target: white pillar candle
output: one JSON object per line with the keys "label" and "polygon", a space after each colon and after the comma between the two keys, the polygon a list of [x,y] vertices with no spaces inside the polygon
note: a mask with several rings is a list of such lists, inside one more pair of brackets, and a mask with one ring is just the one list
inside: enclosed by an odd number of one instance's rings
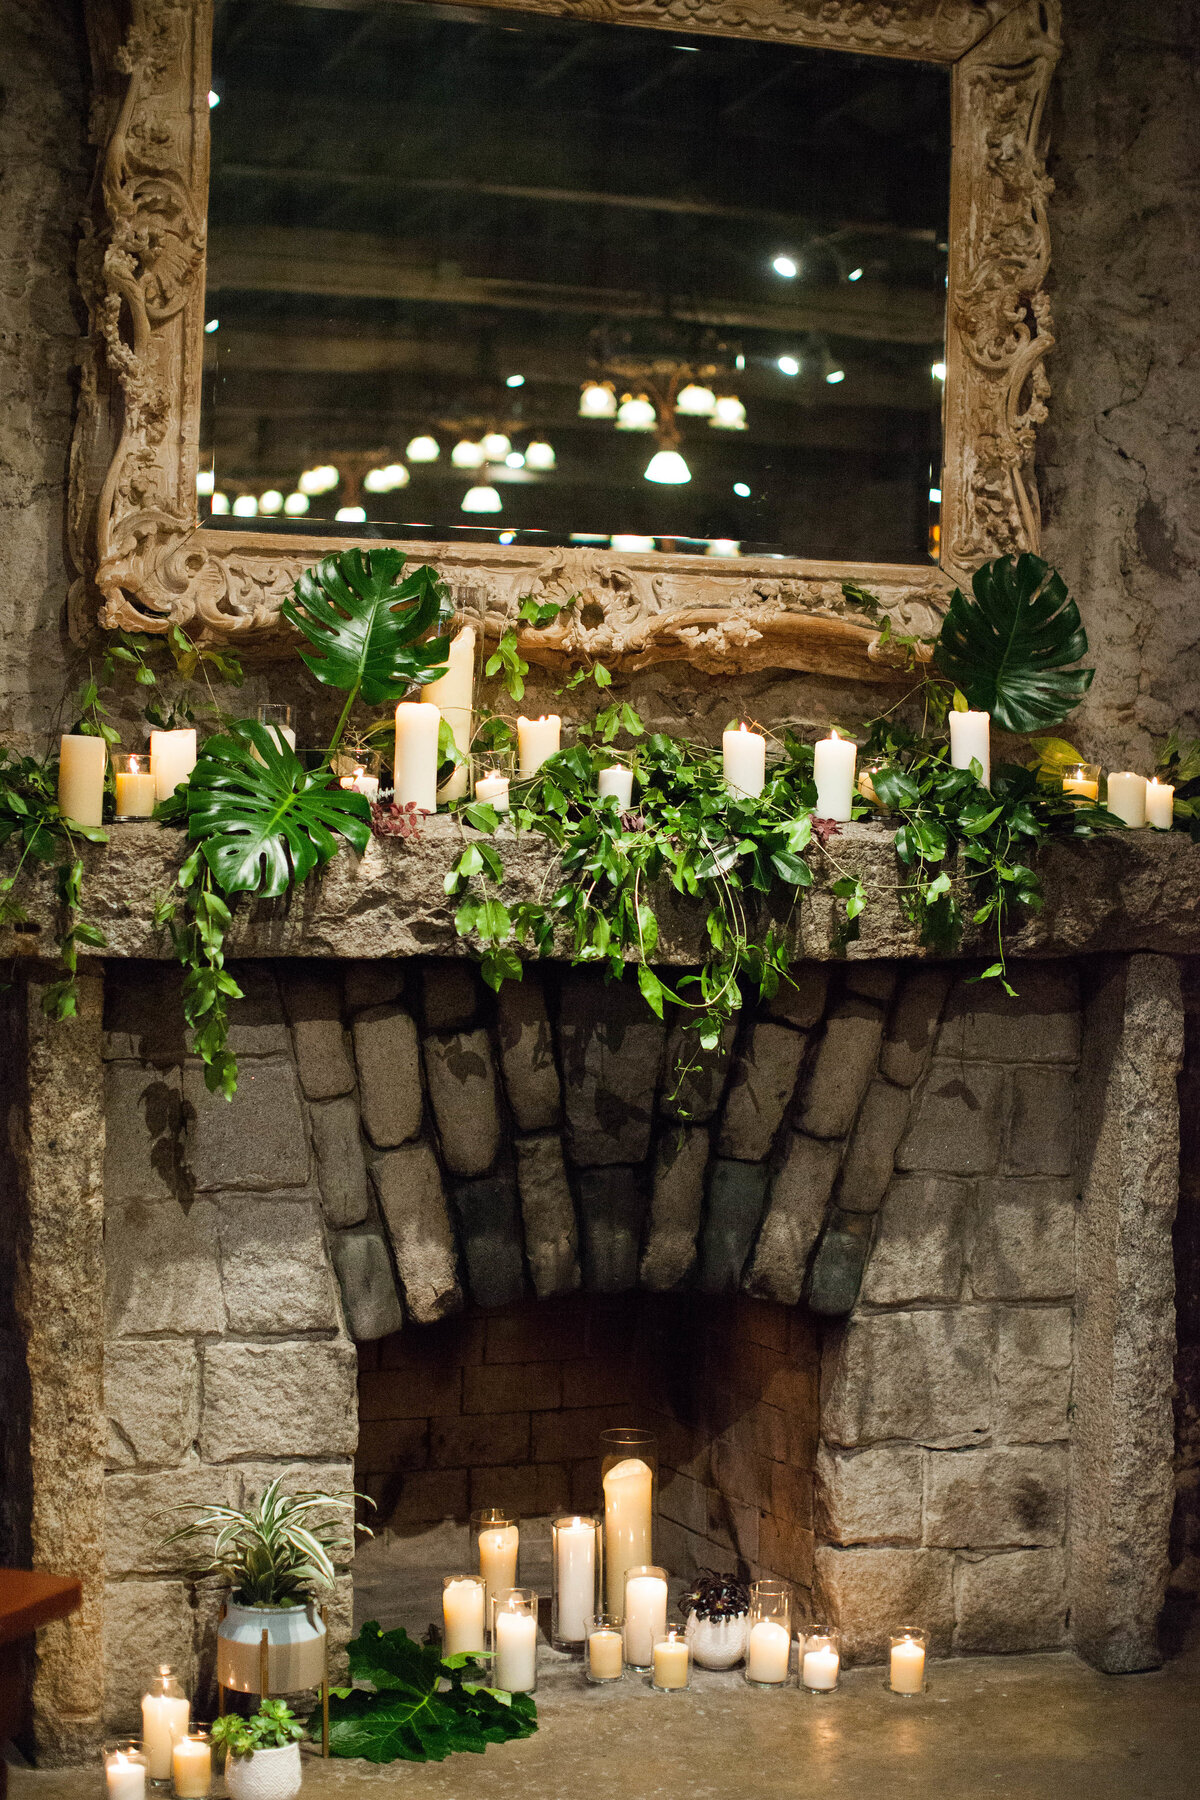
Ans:
{"label": "white pillar candle", "polygon": [[619,1678],[623,1671],[624,1660],[622,1632],[613,1628],[603,1627],[592,1632],[588,1638],[589,1673],[594,1680],[607,1680]]}
{"label": "white pillar candle", "polygon": [[654,1644],[652,1677],[653,1685],[661,1689],[685,1689],[689,1684],[689,1649],[686,1640],[680,1635],[666,1638]]}
{"label": "white pillar candle", "polygon": [[[437,706],[450,728],[458,751],[466,759],[469,755],[473,729],[473,715],[476,635],[474,627],[467,625],[452,639],[447,652],[448,674],[421,689],[421,702]],[[465,761],[457,766],[437,794],[442,801],[462,799],[469,791],[469,762]]]}
{"label": "white pillar candle", "polygon": [[973,759],[981,765],[981,785],[990,787],[990,714],[980,711],[950,711],[949,719],[951,763],[954,768],[968,769]]}
{"label": "white pillar candle", "polygon": [[397,806],[412,804],[425,813],[436,813],[437,797],[438,738],[441,714],[435,706],[418,702],[401,702],[395,710],[394,800]]}
{"label": "white pillar candle", "polygon": [[923,1645],[907,1638],[892,1646],[890,1656],[890,1685],[893,1691],[904,1694],[917,1694],[923,1691],[926,1654]]}
{"label": "white pillar candle", "polygon": [[603,1477],[605,1512],[605,1552],[607,1612],[618,1620],[623,1615],[626,1569],[649,1565],[652,1553],[653,1474],[649,1465],[639,1458],[626,1458],[612,1466]]}
{"label": "white pillar candle", "polygon": [[537,1618],[530,1613],[498,1609],[495,1616],[495,1686],[510,1693],[532,1691],[536,1685]]}
{"label": "white pillar candle", "polygon": [[119,1750],[107,1755],[105,1763],[106,1787],[106,1800],[145,1800],[147,1771],[144,1761]]}
{"label": "white pillar candle", "polygon": [[722,740],[724,781],[730,792],[744,796],[756,797],[761,794],[765,781],[765,739],[761,734],[749,731],[743,723],[735,729],[724,731]]}
{"label": "white pillar candle", "polygon": [[1156,829],[1170,830],[1173,823],[1174,785],[1162,783],[1152,778],[1147,782],[1145,800],[1147,825]]}
{"label": "white pillar candle", "polygon": [[831,733],[829,738],[818,741],[814,747],[814,772],[817,791],[816,816],[840,822],[850,822],[855,782],[857,750],[853,741]]}
{"label": "white pillar candle", "polygon": [[107,752],[103,738],[80,734],[63,734],[60,740],[60,763],[58,783],[58,804],[63,816],[81,827],[98,827],[102,824],[104,787]]}
{"label": "white pillar candle", "polygon": [[748,1644],[747,1673],[749,1681],[767,1684],[779,1684],[787,1681],[791,1639],[789,1631],[782,1625],[771,1619],[761,1619],[751,1628]]}
{"label": "white pillar candle", "polygon": [[212,1771],[211,1747],[203,1736],[185,1736],[175,1743],[172,1754],[172,1775],[177,1800],[206,1800],[210,1790]]}
{"label": "white pillar candle", "polygon": [[556,1608],[556,1635],[559,1642],[579,1644],[587,1637],[595,1613],[596,1557],[596,1526],[589,1520],[580,1520],[558,1525],[555,1534],[556,1560],[555,1578]]}
{"label": "white pillar candle", "polygon": [[618,802],[618,810],[622,812],[629,810],[632,800],[633,775],[631,770],[618,764],[599,771],[598,780],[598,792],[600,798],[615,797]]}
{"label": "white pillar candle", "polygon": [[1147,819],[1147,782],[1141,775],[1130,772],[1108,774],[1106,809],[1121,819],[1127,826],[1136,828],[1145,826]]}
{"label": "white pillar candle", "polygon": [[840,1663],[839,1651],[829,1646],[804,1651],[802,1667],[802,1683],[807,1688],[818,1691],[830,1691],[837,1686]]}
{"label": "white pillar candle", "polygon": [[151,766],[155,779],[157,799],[161,801],[170,797],[180,783],[185,782],[195,766],[197,758],[197,737],[195,728],[182,728],[178,730],[151,730]]}
{"label": "white pillar candle", "polygon": [[510,778],[504,774],[494,773],[477,778],[475,785],[474,796],[476,800],[490,802],[497,812],[507,812],[510,808]]}
{"label": "white pillar candle", "polygon": [[624,1652],[626,1662],[637,1667],[651,1668],[655,1641],[665,1636],[668,1595],[668,1582],[660,1575],[631,1575],[625,1585]]}
{"label": "white pillar candle", "polygon": [[152,1780],[165,1780],[171,1778],[173,1749],[176,1742],[187,1735],[190,1719],[190,1704],[188,1699],[169,1695],[148,1693],[142,1698],[142,1740],[148,1777]]}
{"label": "white pillar candle", "polygon": [[367,774],[364,768],[356,767],[352,775],[340,777],[339,785],[343,790],[360,792],[372,801],[377,801],[379,789],[379,777]]}
{"label": "white pillar candle", "polygon": [[472,1576],[448,1581],[443,1588],[443,1654],[448,1655],[464,1652],[482,1652],[485,1648],[485,1584]]}
{"label": "white pillar candle", "polygon": [[144,767],[138,757],[130,756],[128,771],[115,771],[115,813],[118,817],[133,818],[151,817],[156,800],[155,780],[146,757]]}
{"label": "white pillar candle", "polygon": [[516,1585],[520,1532],[516,1524],[498,1527],[488,1527],[481,1530],[478,1536],[479,1567],[490,1598]]}
{"label": "white pillar candle", "polygon": [[523,778],[533,775],[548,758],[558,753],[560,748],[561,720],[558,715],[544,715],[535,721],[519,716],[517,721],[518,743],[518,772]]}

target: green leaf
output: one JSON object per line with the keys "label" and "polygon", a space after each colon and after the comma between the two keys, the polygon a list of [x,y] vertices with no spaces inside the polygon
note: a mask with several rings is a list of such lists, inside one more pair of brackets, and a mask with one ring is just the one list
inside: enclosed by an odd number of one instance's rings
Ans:
{"label": "green leaf", "polygon": [[1066,668],[1087,653],[1087,639],[1076,604],[1070,600],[1063,579],[1041,559],[1028,553],[1015,558],[1002,557],[983,565],[972,578],[973,601],[954,591],[933,653],[936,664],[976,708],[990,712],[1000,728],[1017,733],[1043,729],[1059,722],[1081,699],[1093,680],[1094,670]]}
{"label": "green leaf", "polygon": [[643,997],[657,1017],[663,1018],[664,989],[660,979],[650,967],[644,963],[638,963],[637,968],[638,985]]}
{"label": "green leaf", "polygon": [[444,589],[434,569],[424,564],[401,581],[406,559],[398,549],[373,549],[367,554],[356,548],[326,557],[296,581],[293,598],[285,602],[280,611],[313,647],[313,652],[300,652],[301,659],[321,683],[349,692],[359,692],[368,705],[393,704],[403,698],[409,687],[445,674],[446,639],[418,642],[439,619]]}

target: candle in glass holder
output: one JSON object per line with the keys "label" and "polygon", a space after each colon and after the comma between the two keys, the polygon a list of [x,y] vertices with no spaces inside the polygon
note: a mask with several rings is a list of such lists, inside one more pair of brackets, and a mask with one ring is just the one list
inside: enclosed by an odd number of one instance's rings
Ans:
{"label": "candle in glass holder", "polygon": [[535,721],[519,716],[517,722],[518,744],[518,772],[521,777],[533,776],[548,758],[558,753],[560,748],[561,720],[557,715],[544,715]]}
{"label": "candle in glass holder", "polygon": [[437,802],[438,740],[441,715],[437,707],[421,702],[400,702],[395,710],[394,801],[399,808],[410,804],[427,813],[436,813]]}
{"label": "candle in glass holder", "polygon": [[296,747],[296,734],[292,724],[292,706],[287,702],[266,702],[259,704],[256,710],[256,718],[258,723],[271,732],[280,748],[286,746],[294,751]]}
{"label": "candle in glass holder", "polygon": [[128,1740],[105,1749],[106,1800],[145,1800],[147,1777],[146,1760],[136,1740]]}
{"label": "candle in glass holder", "polygon": [[494,1686],[509,1693],[534,1692],[537,1685],[537,1593],[528,1589],[512,1588],[493,1598]]}
{"label": "candle in glass holder", "polygon": [[1145,827],[1146,822],[1146,797],[1147,783],[1145,777],[1132,772],[1108,774],[1106,808],[1131,828]]}
{"label": "candle in glass holder", "polygon": [[79,826],[93,828],[102,825],[104,786],[107,753],[104,738],[83,734],[63,734],[60,739],[60,762],[58,782],[58,805],[64,817]]}
{"label": "candle in glass holder", "polygon": [[475,783],[474,796],[477,801],[490,802],[497,812],[507,812],[510,808],[510,776],[494,772],[478,777]]}
{"label": "candle in glass holder", "polygon": [[1174,786],[1152,778],[1146,784],[1146,824],[1154,829],[1170,830],[1173,824]]}
{"label": "candle in glass holder", "polygon": [[685,1690],[690,1682],[691,1651],[684,1631],[672,1630],[653,1645],[652,1685],[656,1690],[664,1692]]}
{"label": "candle in glass holder", "polygon": [[426,685],[421,692],[422,703],[435,705],[450,727],[456,747],[464,759],[454,770],[438,792],[438,800],[445,801],[461,799],[468,793],[470,770],[468,758],[472,741],[476,635],[474,627],[467,625],[449,643],[446,653],[448,667],[446,675]]}
{"label": "candle in glass holder", "polygon": [[980,782],[983,787],[990,787],[990,714],[982,711],[951,711],[949,715],[950,757],[953,768],[966,769],[976,760],[981,768]]}
{"label": "candle in glass holder", "polygon": [[197,761],[197,736],[195,728],[183,728],[176,730],[151,730],[151,766],[155,781],[157,801],[162,801],[170,797],[181,783],[186,781]]}
{"label": "candle in glass holder", "polygon": [[197,1731],[180,1738],[173,1747],[172,1758],[173,1783],[177,1800],[206,1800],[211,1788],[212,1772],[212,1757],[210,1743],[205,1733]]}
{"label": "candle in glass holder", "polygon": [[631,770],[618,764],[599,771],[597,782],[599,798],[604,799],[610,797],[616,798],[619,812],[629,811],[632,801],[633,774]]}
{"label": "candle in glass holder", "polygon": [[552,1526],[553,1578],[553,1641],[557,1647],[579,1648],[588,1636],[597,1608],[597,1581],[600,1558],[600,1526],[597,1517],[573,1515],[554,1519]]}
{"label": "candle in glass holder", "polygon": [[1099,790],[1100,765],[1081,763],[1062,767],[1062,790],[1065,797],[1095,804],[1098,800]]}
{"label": "candle in glass holder", "polygon": [[653,1566],[638,1566],[627,1571],[625,1582],[624,1615],[624,1660],[632,1667],[647,1669],[651,1668],[654,1643],[665,1635],[668,1598],[668,1579],[665,1569]]}
{"label": "candle in glass holder", "polygon": [[726,787],[735,795],[755,797],[761,794],[765,781],[765,739],[761,734],[749,731],[743,723],[733,729],[724,731],[722,740],[723,774]]}
{"label": "candle in glass holder", "polygon": [[791,1642],[791,1594],[787,1583],[768,1579],[752,1583],[745,1679],[749,1684],[757,1686],[780,1686],[788,1681]]}
{"label": "candle in glass holder", "polygon": [[891,1637],[889,1663],[889,1686],[892,1692],[907,1696],[919,1694],[924,1690],[928,1634],[916,1628],[905,1628]]}
{"label": "candle in glass holder", "polygon": [[653,1491],[654,1473],[651,1463],[638,1455],[619,1459],[604,1471],[602,1480],[605,1508],[605,1542],[604,1546],[608,1611],[616,1617],[623,1616],[626,1571],[631,1567],[647,1565],[652,1549]]}
{"label": "candle in glass holder", "polygon": [[502,1591],[514,1589],[516,1584],[520,1537],[519,1525],[515,1516],[496,1509],[488,1509],[471,1514],[471,1528],[477,1542],[480,1575],[484,1581],[489,1600]]}
{"label": "candle in glass holder", "polygon": [[800,1677],[802,1686],[809,1691],[819,1693],[831,1692],[838,1686],[840,1669],[839,1639],[836,1632],[812,1629],[805,1638],[802,1651]]}
{"label": "candle in glass holder", "polygon": [[177,1682],[169,1665],[163,1663],[141,1702],[143,1723],[142,1742],[148,1776],[152,1780],[165,1780],[171,1777],[173,1747],[178,1740],[187,1735],[190,1718],[190,1703]]}
{"label": "candle in glass holder", "polygon": [[840,822],[849,822],[852,814],[857,752],[854,742],[833,732],[829,738],[818,741],[814,747],[814,774],[817,791],[815,811],[817,816]]}
{"label": "candle in glass holder", "polygon": [[624,1646],[621,1626],[609,1615],[598,1615],[587,1639],[587,1679],[594,1683],[602,1683],[621,1679],[624,1671]]}
{"label": "candle in glass holder", "polygon": [[150,769],[148,757],[131,754],[114,755],[115,817],[118,822],[151,817],[156,800],[155,779]]}
{"label": "candle in glass holder", "polygon": [[450,1655],[463,1652],[482,1653],[485,1648],[486,1588],[482,1576],[446,1576],[443,1586],[443,1655]]}

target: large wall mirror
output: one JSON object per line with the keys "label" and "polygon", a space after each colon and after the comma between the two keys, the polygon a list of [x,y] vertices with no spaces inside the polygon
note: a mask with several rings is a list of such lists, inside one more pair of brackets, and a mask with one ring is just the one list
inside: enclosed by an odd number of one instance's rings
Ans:
{"label": "large wall mirror", "polygon": [[99,593],[101,623],[159,630],[172,621],[269,649],[279,638],[278,609],[300,569],[337,544],[389,540],[430,559],[493,632],[527,591],[580,591],[590,602],[528,649],[543,662],[587,648],[628,667],[680,657],[711,669],[780,667],[888,679],[855,589],[867,585],[900,628],[929,628],[948,585],[989,555],[1038,545],[1034,436],[1045,411],[1049,321],[1044,107],[1059,44],[1056,0],[920,0],[867,9],[854,0],[757,0],[672,23],[656,0],[598,0],[584,11],[553,0],[432,5],[423,0],[86,0],[96,74],[100,160],[79,272],[92,319],[71,496],[78,621]]}

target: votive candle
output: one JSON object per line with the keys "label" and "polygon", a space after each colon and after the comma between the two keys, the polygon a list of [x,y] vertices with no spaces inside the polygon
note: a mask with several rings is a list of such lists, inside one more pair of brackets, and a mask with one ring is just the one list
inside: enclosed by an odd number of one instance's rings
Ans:
{"label": "votive candle", "polygon": [[135,755],[123,755],[114,758],[115,815],[118,820],[151,817],[156,801],[155,780],[149,764],[149,758]]}
{"label": "votive candle", "polygon": [[145,1757],[134,1740],[115,1747],[105,1753],[106,1800],[145,1800],[147,1775]]}
{"label": "votive candle", "polygon": [[625,1582],[624,1617],[624,1657],[627,1664],[638,1669],[649,1669],[652,1665],[654,1644],[665,1636],[668,1598],[668,1582],[665,1569],[652,1566],[638,1566],[627,1570]]}
{"label": "votive candle", "polygon": [[800,1678],[802,1687],[812,1692],[822,1693],[834,1691],[838,1684],[840,1669],[839,1639],[835,1632],[811,1630],[804,1639],[801,1656]]}
{"label": "votive candle", "polygon": [[1173,824],[1174,785],[1162,783],[1153,778],[1147,782],[1145,799],[1146,821],[1147,825],[1155,829],[1170,830]]}
{"label": "votive candle", "polygon": [[63,734],[60,740],[60,761],[58,783],[58,804],[63,817],[81,827],[94,828],[101,826],[103,817],[104,781],[107,757],[105,742],[101,737],[82,734]]}
{"label": "votive candle", "polygon": [[443,1654],[481,1653],[485,1650],[486,1587],[481,1575],[450,1576],[444,1579],[442,1600],[443,1618]]}
{"label": "votive candle", "polygon": [[844,823],[851,820],[855,778],[857,748],[852,740],[841,737],[835,731],[829,738],[818,741],[814,747],[814,773],[817,791],[815,812],[818,817]]}
{"label": "votive candle", "polygon": [[780,1686],[788,1681],[791,1644],[791,1598],[788,1583],[766,1578],[752,1584],[745,1678],[749,1684],[757,1686]]}
{"label": "votive candle", "polygon": [[142,1741],[148,1775],[151,1780],[165,1780],[171,1777],[173,1747],[178,1740],[187,1735],[190,1719],[190,1703],[177,1684],[168,1665],[161,1665],[153,1687],[142,1698]]}
{"label": "votive candle", "polygon": [[906,1696],[920,1694],[924,1689],[927,1646],[927,1633],[913,1628],[906,1628],[891,1638],[889,1665],[889,1686],[892,1692]]}
{"label": "votive candle", "polygon": [[172,1777],[177,1800],[207,1800],[210,1791],[212,1776],[212,1754],[207,1735],[195,1731],[179,1739],[172,1748]]}
{"label": "votive candle", "polygon": [[633,775],[632,770],[620,765],[615,765],[599,771],[597,782],[599,798],[604,799],[610,797],[616,798],[619,812],[629,811],[632,801]]}
{"label": "votive candle", "polygon": [[517,722],[518,744],[518,774],[524,778],[534,775],[545,761],[560,751],[561,719],[558,715],[544,715],[535,721],[519,715]]}
{"label": "votive candle", "polygon": [[587,1676],[589,1681],[599,1683],[617,1680],[622,1677],[624,1668],[623,1634],[619,1625],[603,1614],[598,1619],[587,1640]]}
{"label": "votive candle", "polygon": [[671,1630],[653,1645],[652,1684],[656,1690],[666,1692],[686,1689],[690,1682],[691,1652],[685,1633],[679,1630]]}
{"label": "votive candle", "polygon": [[498,773],[492,773],[476,778],[474,796],[476,800],[490,802],[497,812],[507,812],[510,808],[510,776]]}
{"label": "votive candle", "polygon": [[724,732],[722,740],[724,782],[731,793],[745,797],[756,797],[760,795],[765,784],[765,757],[766,745],[764,735],[749,730],[744,723]]}
{"label": "votive candle", "polygon": [[985,787],[990,787],[990,714],[982,711],[951,711],[949,715],[950,757],[952,766],[959,769],[968,769],[973,761],[978,761],[981,769],[980,783]]}
{"label": "votive candle", "polygon": [[422,702],[402,702],[397,705],[395,715],[394,799],[399,808],[411,804],[426,813],[435,813],[437,804],[438,739],[441,715],[437,707]]}
{"label": "votive candle", "polygon": [[1131,828],[1144,827],[1147,821],[1147,783],[1145,778],[1139,774],[1131,772],[1109,773],[1107,784],[1107,809]]}

